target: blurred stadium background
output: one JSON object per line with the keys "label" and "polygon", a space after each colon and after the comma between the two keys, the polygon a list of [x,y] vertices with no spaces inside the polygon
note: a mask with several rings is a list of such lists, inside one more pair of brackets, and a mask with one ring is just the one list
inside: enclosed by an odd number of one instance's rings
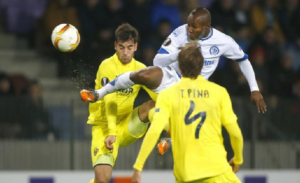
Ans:
{"label": "blurred stadium background", "polygon": [[[249,56],[255,71],[258,83],[268,106],[268,112],[264,115],[258,114],[255,107],[249,100],[250,92],[245,78],[234,61],[221,58],[219,65],[211,80],[227,88],[232,98],[234,110],[238,117],[245,141],[244,156],[244,164],[241,171],[238,175],[244,183],[255,183],[300,182],[300,23],[300,0],[0,0],[0,183],[42,183],[87,182],[93,178],[90,154],[91,127],[86,122],[88,115],[88,105],[80,101],[79,92],[81,88],[93,88],[94,84],[95,74],[101,61],[114,53],[113,41],[115,28],[123,22],[128,22],[137,28],[140,34],[139,47],[135,57],[147,65],[152,65],[152,60],[164,39],[178,26],[186,22],[189,12],[197,6],[207,7],[212,15],[212,26],[232,36],[241,47]],[[51,45],[50,36],[53,28],[60,23],[71,23],[79,29],[81,36],[81,43],[73,53],[60,53]],[[172,155],[170,152],[162,157],[152,153],[146,164],[148,178],[144,178],[145,182],[156,182],[153,177],[160,177],[160,182],[172,182]],[[115,166],[116,174],[112,182],[124,182],[129,181],[118,177],[130,177],[133,164],[140,148],[141,140],[129,147],[121,149]],[[228,157],[232,157],[228,136],[224,134]],[[149,98],[145,93],[141,91],[136,106]],[[44,171],[38,175],[39,169]]]}

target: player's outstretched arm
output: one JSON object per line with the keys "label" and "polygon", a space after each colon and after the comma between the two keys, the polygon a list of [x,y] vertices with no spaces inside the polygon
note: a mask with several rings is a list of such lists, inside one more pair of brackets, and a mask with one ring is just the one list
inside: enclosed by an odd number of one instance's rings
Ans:
{"label": "player's outstretched arm", "polygon": [[254,71],[252,66],[249,60],[247,58],[246,60],[239,62],[239,66],[242,72],[246,78],[250,87],[251,93],[251,99],[250,99],[256,106],[259,114],[260,113],[264,113],[267,111],[267,107],[266,105],[263,97],[259,91],[259,89],[256,80]]}
{"label": "player's outstretched arm", "polygon": [[243,147],[243,139],[241,131],[237,123],[235,123],[237,122],[226,125],[225,127],[230,137],[231,144],[234,154],[234,158],[232,158],[229,162],[233,167],[233,171],[236,173],[240,168],[240,166],[243,162],[243,153],[242,155]]}
{"label": "player's outstretched arm", "polygon": [[256,106],[259,114],[260,113],[265,113],[267,111],[267,107],[266,105],[263,97],[259,91],[253,91],[252,90],[250,99]]}

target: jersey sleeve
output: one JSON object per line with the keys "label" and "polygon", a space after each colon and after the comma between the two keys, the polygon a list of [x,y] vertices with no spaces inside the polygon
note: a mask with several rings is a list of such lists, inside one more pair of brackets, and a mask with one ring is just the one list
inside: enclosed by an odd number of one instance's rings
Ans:
{"label": "jersey sleeve", "polygon": [[230,37],[229,36],[229,40],[227,44],[228,44],[228,48],[224,54],[223,54],[226,58],[237,61],[238,62],[243,61],[247,59],[248,59],[248,55],[244,53],[244,52],[236,42]]}
{"label": "jersey sleeve", "polygon": [[231,144],[234,154],[234,163],[238,165],[241,165],[243,162],[243,137],[240,129],[237,123],[234,123],[230,124],[225,126],[225,127],[230,137],[230,140]]}
{"label": "jersey sleeve", "polygon": [[[117,106],[118,108],[116,101],[116,93],[113,93],[106,95],[103,100],[104,100],[105,106],[106,115],[108,124],[109,135],[116,135],[117,131],[116,127],[117,113]],[[112,68],[113,68],[109,63],[104,61],[100,66],[98,71],[97,73],[97,77],[95,82],[96,84],[95,89],[99,89],[106,85],[108,82],[112,81],[116,77],[113,73]]]}
{"label": "jersey sleeve", "polygon": [[159,94],[157,102],[155,108],[155,113],[150,127],[145,137],[140,150],[139,154],[135,163],[133,167],[137,170],[141,171],[143,168],[145,162],[149,155],[153,149],[161,133],[165,126],[169,121],[170,113],[170,108],[167,101],[168,101],[167,96],[163,92]]}
{"label": "jersey sleeve", "polygon": [[181,46],[180,43],[180,38],[183,36],[180,34],[183,34],[181,29],[183,28],[181,27],[178,28],[172,32],[162,44],[161,48],[158,51],[153,61],[153,65],[156,66],[167,66],[176,61],[177,61],[177,58],[180,51],[179,47]]}
{"label": "jersey sleeve", "polygon": [[234,112],[233,111],[232,107],[232,103],[229,95],[226,89],[224,88],[222,88],[223,90],[221,94],[220,111],[221,109],[221,122],[223,126],[225,126],[232,123],[236,123],[237,122],[237,118]]}

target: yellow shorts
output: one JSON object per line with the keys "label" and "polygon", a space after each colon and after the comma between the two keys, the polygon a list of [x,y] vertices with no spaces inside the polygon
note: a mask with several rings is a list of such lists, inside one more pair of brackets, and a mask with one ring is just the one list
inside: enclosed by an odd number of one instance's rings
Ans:
{"label": "yellow shorts", "polygon": [[117,158],[118,152],[119,147],[123,147],[127,146],[131,144],[140,138],[146,133],[149,123],[143,123],[140,119],[138,115],[138,107],[133,110],[133,112],[117,125],[117,136],[116,141],[113,145],[114,149],[111,151],[107,149],[104,142],[108,135],[108,130],[107,126],[101,125],[92,125],[92,135],[91,152],[93,167],[101,164],[114,166],[116,158]]}
{"label": "yellow shorts", "polygon": [[232,170],[233,169],[230,169],[225,172],[217,176],[212,177],[203,179],[201,179],[189,182],[183,182],[176,180],[176,183],[241,183],[237,176],[236,175]]}

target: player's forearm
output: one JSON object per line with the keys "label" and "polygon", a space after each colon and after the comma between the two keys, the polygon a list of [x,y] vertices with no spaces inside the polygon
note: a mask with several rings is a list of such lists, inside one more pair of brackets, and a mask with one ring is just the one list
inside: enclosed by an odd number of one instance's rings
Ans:
{"label": "player's forearm", "polygon": [[146,135],[141,146],[141,148],[136,161],[133,167],[135,169],[139,171],[142,171],[143,168],[146,160],[153,149],[159,137],[161,132],[151,130],[151,131],[149,130]]}
{"label": "player's forearm", "polygon": [[238,62],[239,64],[239,66],[242,72],[246,78],[247,80],[251,91],[259,91],[259,90],[256,80],[254,71],[252,66],[249,60],[248,59],[240,62]]}
{"label": "player's forearm", "polygon": [[167,66],[177,61],[178,55],[180,51],[179,49],[178,51],[172,52],[174,53],[166,54],[156,54],[156,55],[153,61],[153,65],[156,66]]}
{"label": "player's forearm", "polygon": [[117,119],[117,104],[113,101],[110,99],[105,101],[106,113],[108,125],[109,135],[116,135],[117,133],[116,121]]}
{"label": "player's forearm", "polygon": [[135,163],[133,167],[137,170],[142,171],[143,167],[145,162],[155,145],[164,127],[168,121],[168,116],[163,113],[156,113],[156,115],[153,120],[151,125],[143,141],[139,154]]}
{"label": "player's forearm", "polygon": [[234,163],[240,165],[243,163],[243,139],[241,131],[237,123],[234,123],[230,124],[225,126],[225,127],[229,134],[232,148],[234,153]]}

